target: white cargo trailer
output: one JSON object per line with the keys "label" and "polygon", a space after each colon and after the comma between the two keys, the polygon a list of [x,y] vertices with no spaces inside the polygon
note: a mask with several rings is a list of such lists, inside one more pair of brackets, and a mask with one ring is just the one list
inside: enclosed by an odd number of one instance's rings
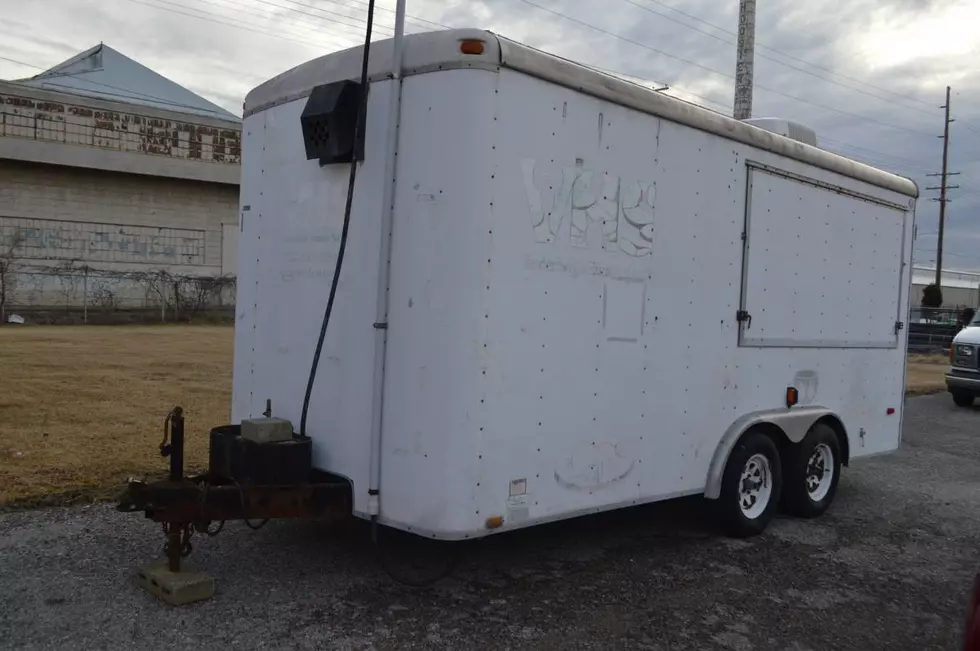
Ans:
{"label": "white cargo trailer", "polygon": [[341,236],[349,166],[339,161],[359,159],[346,257],[308,414],[314,466],[351,482],[354,514],[420,535],[455,540],[684,495],[706,495],[737,535],[761,531],[780,501],[793,514],[818,516],[832,500],[842,463],[899,447],[905,384],[905,334],[916,187],[913,182],[483,31],[450,29],[372,45],[364,142],[347,138],[362,48],[330,54],[292,69],[253,90],[246,99],[232,421],[258,417],[270,400],[276,415],[297,422]]}

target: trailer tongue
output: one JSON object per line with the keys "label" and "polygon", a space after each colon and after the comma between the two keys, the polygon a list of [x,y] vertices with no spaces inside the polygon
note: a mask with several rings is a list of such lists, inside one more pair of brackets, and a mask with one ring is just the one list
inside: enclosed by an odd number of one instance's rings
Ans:
{"label": "trailer tongue", "polygon": [[[351,506],[350,485],[345,479],[310,468],[310,439],[294,436],[289,421],[275,421],[269,418],[216,428],[211,431],[209,469],[204,475],[184,477],[185,422],[182,408],[177,406],[166,416],[161,456],[169,458],[168,479],[149,483],[131,479],[116,509],[125,512],[144,512],[147,518],[162,524],[166,540],[163,548],[167,564],[152,564],[141,569],[136,577],[142,586],[165,601],[177,605],[211,597],[214,589],[213,579],[181,565],[192,550],[191,537],[196,533],[214,536],[222,530],[226,521],[241,520],[255,530],[274,518],[349,518]],[[268,431],[284,427],[290,436],[267,438]]]}

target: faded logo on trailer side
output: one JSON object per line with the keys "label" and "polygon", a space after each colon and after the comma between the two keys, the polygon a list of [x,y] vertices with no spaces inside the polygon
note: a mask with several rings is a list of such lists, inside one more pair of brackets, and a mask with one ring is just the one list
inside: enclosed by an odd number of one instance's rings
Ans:
{"label": "faded logo on trailer side", "polygon": [[598,489],[615,483],[625,478],[634,469],[635,461],[626,456],[619,443],[605,442],[593,443],[580,446],[559,464],[554,473],[555,481],[562,487],[572,489]]}
{"label": "faded logo on trailer side", "polygon": [[604,250],[622,252],[635,257],[650,255],[653,249],[655,185],[648,182],[625,179],[607,172],[599,172],[585,168],[582,160],[578,158],[574,166],[540,171],[535,160],[525,159],[521,161],[523,178],[535,240],[539,243],[560,242],[565,232],[572,247],[588,248],[590,239],[589,234],[593,228],[601,231],[601,245]]}

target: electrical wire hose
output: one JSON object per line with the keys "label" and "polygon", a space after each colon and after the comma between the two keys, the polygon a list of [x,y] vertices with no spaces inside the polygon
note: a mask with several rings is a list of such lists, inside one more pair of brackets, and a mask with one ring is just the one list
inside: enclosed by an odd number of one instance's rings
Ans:
{"label": "electrical wire hose", "polygon": [[[357,170],[357,156],[352,156],[343,222],[337,257],[328,298],[317,341],[305,392],[300,421],[300,435],[306,437],[307,422],[310,403],[326,333],[331,317],[343,264],[348,236]],[[360,141],[365,128],[368,88],[368,69],[375,0],[369,0],[360,81],[360,94],[355,122],[355,143]]]}
{"label": "electrical wire hose", "polygon": [[[356,155],[351,163],[342,229],[336,262],[326,306],[320,328],[304,396],[300,422],[300,435],[306,438],[309,408],[325,337],[332,314],[345,255],[350,224],[357,169]],[[361,63],[360,94],[355,122],[355,143],[361,142],[365,130],[368,90],[368,70],[375,4],[375,0],[368,1],[365,37]],[[451,573],[458,561],[458,555],[450,554],[449,562],[432,576],[419,580],[403,576],[393,570],[390,561],[384,552],[378,531],[378,518],[372,518],[372,536],[378,556],[379,563],[387,574],[398,583],[414,587],[423,587],[436,582]],[[254,526],[246,520],[246,524],[254,529],[263,525]]]}

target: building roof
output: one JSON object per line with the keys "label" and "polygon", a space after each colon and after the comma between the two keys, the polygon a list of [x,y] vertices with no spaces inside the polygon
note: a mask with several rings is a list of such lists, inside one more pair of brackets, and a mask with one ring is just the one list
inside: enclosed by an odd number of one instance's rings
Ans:
{"label": "building roof", "polygon": [[13,82],[29,87],[157,108],[175,112],[240,122],[239,117],[159,74],[108,46],[100,44],[73,57],[35,76]]}
{"label": "building roof", "polygon": [[[952,287],[976,289],[980,286],[980,272],[976,271],[956,270],[944,268],[941,274],[941,285],[944,287]],[[915,285],[925,285],[933,283],[935,279],[935,266],[913,265],[912,283]]]}

